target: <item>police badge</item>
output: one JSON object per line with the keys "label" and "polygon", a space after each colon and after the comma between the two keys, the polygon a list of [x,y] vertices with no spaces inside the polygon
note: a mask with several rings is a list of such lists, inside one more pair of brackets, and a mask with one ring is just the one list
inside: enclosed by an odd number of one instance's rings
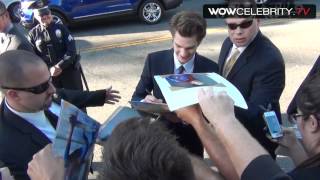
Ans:
{"label": "police badge", "polygon": [[61,39],[62,35],[62,33],[60,29],[56,29],[55,33],[57,38]]}

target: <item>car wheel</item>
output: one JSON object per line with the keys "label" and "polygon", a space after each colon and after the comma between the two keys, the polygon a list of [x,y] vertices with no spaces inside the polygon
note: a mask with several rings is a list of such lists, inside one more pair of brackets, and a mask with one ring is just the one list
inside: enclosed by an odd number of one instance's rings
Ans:
{"label": "car wheel", "polygon": [[52,11],[51,13],[53,17],[53,20],[57,22],[58,23],[60,23],[67,26],[68,25],[66,20],[63,15],[55,11]]}
{"label": "car wheel", "polygon": [[20,16],[21,4],[20,2],[16,2],[12,4],[8,7],[8,10],[11,20],[13,23],[17,23],[20,22],[20,18],[21,20]]}
{"label": "car wheel", "polygon": [[160,22],[164,12],[164,9],[161,3],[157,0],[146,0],[140,5],[139,10],[139,18],[144,22],[148,24],[155,24],[159,22]]}

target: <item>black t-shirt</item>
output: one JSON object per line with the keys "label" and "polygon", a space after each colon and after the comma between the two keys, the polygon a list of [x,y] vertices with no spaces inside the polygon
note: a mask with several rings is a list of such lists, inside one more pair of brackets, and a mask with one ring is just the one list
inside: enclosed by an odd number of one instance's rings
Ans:
{"label": "black t-shirt", "polygon": [[[320,155],[319,153],[319,155],[306,161],[306,166],[299,167],[292,171],[287,174],[281,170],[281,169],[271,157],[271,156],[267,155],[263,155],[258,157],[251,162],[246,168],[241,176],[241,180],[258,180],[256,179],[263,180],[319,180],[320,178],[320,167],[318,162]],[[313,164],[317,164],[314,167]]]}
{"label": "black t-shirt", "polygon": [[295,180],[301,179],[306,180],[319,180],[320,178],[320,153],[318,153],[318,154],[300,164],[297,168],[287,174],[289,175]]}
{"label": "black t-shirt", "polygon": [[288,173],[292,178],[294,180],[319,180],[320,178],[320,167],[314,167],[310,168],[302,169],[291,171],[293,172]]}
{"label": "black t-shirt", "polygon": [[253,160],[246,168],[242,174],[241,176],[241,180],[291,180],[292,178],[285,173],[281,169],[271,157],[272,156],[266,155],[262,155]]}

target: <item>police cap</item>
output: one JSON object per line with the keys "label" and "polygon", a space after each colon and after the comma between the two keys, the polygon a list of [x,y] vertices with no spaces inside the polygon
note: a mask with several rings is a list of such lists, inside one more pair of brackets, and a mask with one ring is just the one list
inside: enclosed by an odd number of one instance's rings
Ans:
{"label": "police cap", "polygon": [[45,7],[37,9],[37,11],[39,16],[49,15],[51,12],[49,8],[48,7]]}

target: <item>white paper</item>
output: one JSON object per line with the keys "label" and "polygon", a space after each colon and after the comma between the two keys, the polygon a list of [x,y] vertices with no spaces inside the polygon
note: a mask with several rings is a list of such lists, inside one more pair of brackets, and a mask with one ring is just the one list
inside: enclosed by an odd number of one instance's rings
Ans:
{"label": "white paper", "polygon": [[[169,75],[154,76],[155,79],[168,105],[170,112],[178,109],[184,107],[198,103],[198,93],[199,89],[209,87],[213,87],[213,92],[218,92],[225,91],[233,100],[236,106],[244,109],[248,109],[247,103],[238,89],[231,83],[221,76],[215,73],[196,73],[188,75],[204,75],[208,77],[212,80],[219,84],[211,86],[202,85],[194,87],[188,87],[178,88],[178,90],[172,90],[172,86],[165,77],[171,76]],[[186,75],[185,73],[181,75]]]}

